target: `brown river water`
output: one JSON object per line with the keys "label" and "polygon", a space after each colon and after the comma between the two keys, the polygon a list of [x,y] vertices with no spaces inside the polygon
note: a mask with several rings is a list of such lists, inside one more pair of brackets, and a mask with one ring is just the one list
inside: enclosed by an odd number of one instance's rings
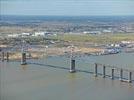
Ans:
{"label": "brown river water", "polygon": [[[118,79],[112,80],[110,78],[94,77],[93,73],[92,72],[94,71],[94,67],[93,63],[98,62],[98,63],[114,65],[115,66],[124,68],[134,70],[134,54],[130,53],[126,54],[127,53],[122,53],[114,55],[96,56],[89,56],[77,57],[76,60],[76,69],[80,70],[75,72],[77,73],[69,73],[68,69],[70,65],[70,59],[64,56],[56,56],[44,58],[40,59],[28,60],[28,64],[22,66],[19,61],[5,62],[0,62],[0,100],[134,100],[134,82],[132,83],[120,82]],[[124,73],[124,77],[127,77],[127,73]],[[134,81],[134,74],[133,72],[132,78]],[[109,70],[107,74],[110,74]],[[101,69],[98,70],[101,72]]]}

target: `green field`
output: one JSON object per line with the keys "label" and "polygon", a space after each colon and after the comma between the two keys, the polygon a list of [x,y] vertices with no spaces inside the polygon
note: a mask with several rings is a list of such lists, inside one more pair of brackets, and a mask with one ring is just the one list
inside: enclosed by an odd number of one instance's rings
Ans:
{"label": "green field", "polygon": [[77,35],[68,34],[64,35],[60,35],[53,37],[50,38],[61,40],[67,41],[71,41],[74,42],[72,41],[79,42],[86,42],[101,43],[114,43],[119,42],[124,40],[125,41],[133,40],[134,42],[134,34],[109,34],[95,35]]}

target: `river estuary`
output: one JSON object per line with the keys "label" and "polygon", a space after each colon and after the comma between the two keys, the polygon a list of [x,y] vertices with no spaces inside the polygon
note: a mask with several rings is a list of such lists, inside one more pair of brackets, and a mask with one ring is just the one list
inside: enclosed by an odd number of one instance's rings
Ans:
{"label": "river estuary", "polygon": [[[41,59],[27,60],[28,64],[26,65],[20,65],[19,61],[0,62],[0,95],[1,100],[134,100],[134,82],[130,83],[124,82],[120,82],[118,79],[112,80],[109,78],[96,77],[91,73],[85,71],[89,71],[93,72],[94,68],[94,64],[95,62],[103,64],[111,65],[128,69],[133,70],[134,70],[134,53],[122,53],[114,55],[96,56],[87,56],[77,57],[76,60],[76,69],[77,69],[81,71],[76,71],[76,73],[69,73],[68,69],[70,65],[70,59],[64,56],[54,56]],[[127,73],[125,73],[123,77],[127,77]],[[134,79],[134,74],[133,72],[132,79],[133,81]],[[109,70],[107,74],[110,74]],[[101,71],[101,69],[98,70]]]}

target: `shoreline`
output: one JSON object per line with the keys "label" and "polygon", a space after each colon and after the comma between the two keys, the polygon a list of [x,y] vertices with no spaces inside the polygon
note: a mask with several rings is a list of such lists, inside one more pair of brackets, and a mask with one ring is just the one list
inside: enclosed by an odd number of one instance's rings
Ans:
{"label": "shoreline", "polygon": [[[27,53],[27,58],[30,59],[37,59],[42,58],[46,56],[51,56],[55,55],[55,56],[59,55],[60,56],[61,55],[70,54],[71,50],[70,52],[71,49],[66,47],[60,47],[62,48],[56,47],[52,47],[54,48],[47,48],[47,51],[45,48],[39,49],[29,49]],[[77,54],[75,53],[82,54],[88,54],[101,52],[103,49],[97,48],[89,48],[81,47],[77,47],[73,53]],[[12,60],[20,60],[21,58],[21,52],[9,52],[9,59]],[[6,58],[6,53],[5,56]],[[2,55],[1,56],[2,58]]]}

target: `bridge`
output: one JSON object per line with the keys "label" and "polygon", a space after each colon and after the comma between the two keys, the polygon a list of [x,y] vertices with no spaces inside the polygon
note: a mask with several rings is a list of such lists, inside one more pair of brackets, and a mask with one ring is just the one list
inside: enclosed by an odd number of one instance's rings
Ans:
{"label": "bridge", "polygon": [[[29,64],[32,64],[40,66],[47,66],[53,68],[57,68],[67,70],[71,73],[80,72],[88,73],[92,74],[96,77],[99,77],[100,76],[104,78],[109,78],[113,80],[116,79],[116,80],[120,80],[122,82],[134,83],[134,80],[132,76],[134,75],[134,70],[130,70],[128,69],[122,68],[115,66],[108,65],[104,64],[97,63],[91,64],[94,66],[90,66],[95,70],[89,71],[91,70],[87,71],[89,70],[83,70],[77,69],[76,62],[78,60],[74,59],[80,57],[76,55],[75,56],[74,50],[75,52],[75,46],[71,45],[70,47],[69,45],[70,51],[70,56],[69,54],[70,62],[70,66],[67,67],[69,68],[51,65],[46,64],[42,63],[35,62],[33,63],[27,60],[28,59],[27,55],[28,51],[29,53],[28,48],[30,48],[30,45],[24,41],[22,41],[21,45],[16,45],[8,51],[3,51],[3,49],[0,53],[1,63],[5,61],[10,62],[8,61],[13,61],[9,59],[10,57],[11,52],[15,52],[17,49],[20,53],[21,51],[21,59],[19,61],[22,66]],[[126,74],[127,72],[127,76]]]}

